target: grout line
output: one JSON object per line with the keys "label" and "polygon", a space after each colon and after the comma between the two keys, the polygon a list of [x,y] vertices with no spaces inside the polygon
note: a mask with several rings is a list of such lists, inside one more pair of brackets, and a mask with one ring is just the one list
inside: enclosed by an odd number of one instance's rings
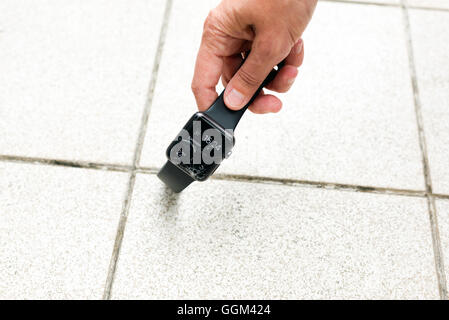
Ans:
{"label": "grout line", "polygon": [[[367,186],[332,182],[294,179],[247,175],[241,174],[215,174],[210,178],[214,180],[238,181],[250,183],[256,183],[276,185],[281,185],[307,187],[356,192],[394,195],[399,196],[426,197],[426,191],[420,190],[379,187]],[[60,166],[98,170],[147,174],[157,174],[160,168],[135,166],[105,163],[101,163],[82,161],[73,161],[53,159],[29,157],[4,155],[0,155],[0,161],[34,164],[39,165]],[[437,199],[449,200],[449,194],[431,194]]]}
{"label": "grout line", "polygon": [[420,6],[408,5],[407,7],[410,9],[422,10],[433,11],[445,12],[449,12],[449,8],[442,8],[430,7]]}
{"label": "grout line", "polygon": [[63,166],[68,167],[90,169],[110,171],[127,172],[131,171],[132,167],[128,165],[114,164],[106,163],[102,163],[83,161],[77,161],[57,159],[51,159],[35,157],[28,157],[8,155],[0,155],[0,161],[22,163],[39,164],[53,166]]}
{"label": "grout line", "polygon": [[135,171],[131,171],[129,177],[128,183],[122,208],[115,238],[113,250],[111,256],[110,262],[103,295],[103,300],[109,300],[111,295],[111,291],[116,269],[121,246],[124,234],[125,227],[127,220],[127,216],[129,211],[132,195],[134,188],[136,175]]}
{"label": "grout line", "polygon": [[406,44],[409,62],[409,68],[413,93],[414,102],[419,140],[422,157],[422,161],[428,207],[430,225],[433,247],[435,263],[440,298],[444,300],[448,300],[447,285],[444,267],[443,256],[439,232],[438,226],[437,215],[435,204],[435,199],[432,192],[432,185],[429,162],[428,158],[427,145],[425,136],[421,102],[420,97],[413,49],[410,22],[407,3],[406,0],[401,0],[401,6],[403,14],[403,21],[405,30]]}
{"label": "grout line", "polygon": [[432,194],[432,196],[436,199],[445,200],[449,200],[449,195],[441,194]]}
{"label": "grout line", "polygon": [[[403,6],[399,3],[388,3],[372,1],[352,0],[319,0],[322,2],[333,2],[349,4],[364,5],[371,5],[378,6],[391,7],[400,8]],[[408,5],[407,7],[410,9],[427,10],[432,11],[436,11],[449,12],[449,8],[435,7],[431,7],[416,5]]]}
{"label": "grout line", "polygon": [[435,199],[433,195],[429,194],[427,197],[427,200],[429,212],[429,218],[431,230],[435,262],[436,274],[437,272],[438,287],[440,295],[441,300],[448,300],[447,283],[446,276],[445,272],[444,259],[440,237]]}
{"label": "grout line", "polygon": [[141,120],[141,123],[138,137],[135,149],[132,169],[129,180],[128,187],[118,225],[116,237],[108,271],[103,298],[105,300],[109,300],[111,296],[112,287],[119,257],[131,201],[135,184],[137,168],[139,164],[143,146],[150,113],[154,95],[154,91],[158,75],[159,68],[167,32],[172,4],[172,0],[167,0],[165,8],[155,57],[145,105]]}
{"label": "grout line", "polygon": [[[238,175],[228,174],[214,174],[209,178],[213,180],[236,181],[249,183],[253,183],[277,185],[297,186],[333,190],[370,193],[394,195],[399,196],[425,197],[427,192],[418,190],[402,189],[378,187],[366,186],[328,182],[305,180],[281,178],[261,176],[256,176],[237,174]],[[136,173],[149,174],[156,174],[159,170],[158,168],[148,167],[139,167]],[[447,197],[449,200],[449,195],[440,195],[440,197]]]}
{"label": "grout line", "polygon": [[377,194],[384,194],[400,196],[419,197],[425,197],[425,191],[390,188],[389,188],[355,185],[338,183],[314,181],[306,180],[288,179],[254,176],[222,174],[216,174],[210,178],[218,180],[237,181],[256,183],[273,184],[292,186],[297,186],[314,188],[332,190],[344,191],[359,192]]}
{"label": "grout line", "polygon": [[152,174],[156,175],[159,172],[160,168],[152,167],[138,167],[136,170],[137,173],[148,174]]}

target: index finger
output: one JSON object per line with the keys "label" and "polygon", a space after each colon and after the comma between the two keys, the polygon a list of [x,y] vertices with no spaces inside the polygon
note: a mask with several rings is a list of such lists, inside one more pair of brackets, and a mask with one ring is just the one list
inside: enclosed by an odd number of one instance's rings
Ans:
{"label": "index finger", "polygon": [[218,96],[215,88],[219,80],[222,73],[223,63],[223,57],[216,55],[203,41],[202,43],[197,56],[194,74],[191,87],[195,97],[198,108],[200,111],[204,111],[215,101]]}

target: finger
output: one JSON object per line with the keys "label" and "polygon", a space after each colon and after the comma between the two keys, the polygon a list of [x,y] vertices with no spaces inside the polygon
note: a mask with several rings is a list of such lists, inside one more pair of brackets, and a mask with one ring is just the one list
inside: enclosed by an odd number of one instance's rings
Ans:
{"label": "finger", "polygon": [[298,73],[297,67],[301,66],[304,58],[304,49],[303,40],[301,39],[296,42],[289,54],[285,60],[286,64],[280,71],[276,77],[266,88],[273,91],[282,93],[288,91],[291,87],[294,82],[296,77]]}
{"label": "finger", "polygon": [[223,58],[222,82],[224,87],[226,87],[229,82],[237,71],[241,64],[243,60],[241,54],[237,54],[232,56],[226,57]]}
{"label": "finger", "polygon": [[199,50],[196,61],[194,75],[191,87],[195,97],[198,108],[201,111],[206,110],[215,100],[218,96],[215,89],[221,75],[223,66],[223,62],[222,57],[216,55],[203,43],[202,43]]}
{"label": "finger", "polygon": [[294,45],[286,59],[286,65],[289,65],[297,67],[301,66],[302,63],[304,58],[304,43],[302,39],[299,39]]}
{"label": "finger", "polygon": [[283,55],[283,51],[278,49],[274,46],[275,41],[259,40],[259,42],[256,37],[252,50],[244,63],[230,81],[226,89],[224,97],[225,104],[231,109],[235,110],[239,110],[248,102],[267,76],[275,64],[282,60],[287,54]]}
{"label": "finger", "polygon": [[282,108],[282,104],[281,100],[273,95],[261,93],[254,101],[248,109],[252,112],[256,114],[275,113],[279,112]]}
{"label": "finger", "polygon": [[304,58],[303,41],[300,39],[293,47],[289,54],[285,60],[286,64],[279,72],[275,79],[266,86],[267,89],[277,92],[282,93],[286,92],[290,89],[294,82],[298,73],[297,67],[299,67],[302,63]]}
{"label": "finger", "polygon": [[281,93],[287,92],[291,87],[295,80],[298,73],[298,69],[296,67],[289,65],[285,65],[279,72],[276,76],[274,80],[267,85],[266,88],[273,91]]}

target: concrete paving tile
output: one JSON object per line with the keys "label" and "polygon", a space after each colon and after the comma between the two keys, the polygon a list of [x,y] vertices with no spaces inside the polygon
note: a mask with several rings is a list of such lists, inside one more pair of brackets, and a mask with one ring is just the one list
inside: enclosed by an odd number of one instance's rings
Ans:
{"label": "concrete paving tile", "polygon": [[216,180],[195,184],[178,196],[168,193],[154,175],[138,175],[112,292],[113,298],[139,298],[245,299],[361,298],[438,298],[438,293],[426,202],[424,198],[403,197],[262,184],[229,182]]}
{"label": "concrete paving tile", "polygon": [[443,260],[445,268],[446,274],[446,279],[449,279],[449,201],[445,200],[437,200],[436,205],[438,217],[438,223],[440,235],[441,243],[443,251]]}
{"label": "concrete paving tile", "polygon": [[422,10],[410,10],[410,20],[418,83],[424,123],[424,130],[427,143],[430,168],[434,192],[449,194],[449,168],[448,164],[449,154],[449,52],[449,12],[441,12]]}
{"label": "concrete paving tile", "polygon": [[406,0],[409,5],[427,8],[444,9],[449,9],[449,1],[447,0]]}
{"label": "concrete paving tile", "polygon": [[0,163],[0,299],[101,299],[107,274],[123,199],[127,183],[127,174],[70,168],[4,163]]}
{"label": "concrete paving tile", "polygon": [[[279,114],[262,116],[249,113],[245,115],[236,131],[236,146],[230,159],[224,162],[218,172],[313,180],[399,188],[424,189],[422,169],[402,19],[402,14],[399,8],[320,2],[310,26],[305,35],[306,58],[297,82],[291,92],[283,96],[284,108]],[[208,1],[197,1],[194,6],[181,1],[175,1],[154,98],[142,159],[142,165],[159,167],[165,162],[165,149],[191,115],[196,109],[190,87],[196,51],[201,35],[201,26],[208,10],[214,6]],[[178,37],[181,29],[184,37]]]}
{"label": "concrete paving tile", "polygon": [[152,66],[160,30],[165,0],[146,1],[106,0],[83,1],[51,0],[44,1],[2,0],[0,6],[0,134],[0,153],[16,155],[109,162],[131,163],[152,70]]}

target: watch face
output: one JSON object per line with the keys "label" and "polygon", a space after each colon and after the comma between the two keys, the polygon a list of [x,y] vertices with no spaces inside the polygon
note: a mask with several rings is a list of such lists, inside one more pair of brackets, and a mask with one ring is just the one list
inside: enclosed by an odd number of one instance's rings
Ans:
{"label": "watch face", "polygon": [[199,112],[194,114],[170,145],[167,150],[167,156],[169,160],[195,179],[199,181],[204,181],[217,169],[223,159],[230,155],[234,142],[233,134],[232,130],[225,130],[204,114]]}

